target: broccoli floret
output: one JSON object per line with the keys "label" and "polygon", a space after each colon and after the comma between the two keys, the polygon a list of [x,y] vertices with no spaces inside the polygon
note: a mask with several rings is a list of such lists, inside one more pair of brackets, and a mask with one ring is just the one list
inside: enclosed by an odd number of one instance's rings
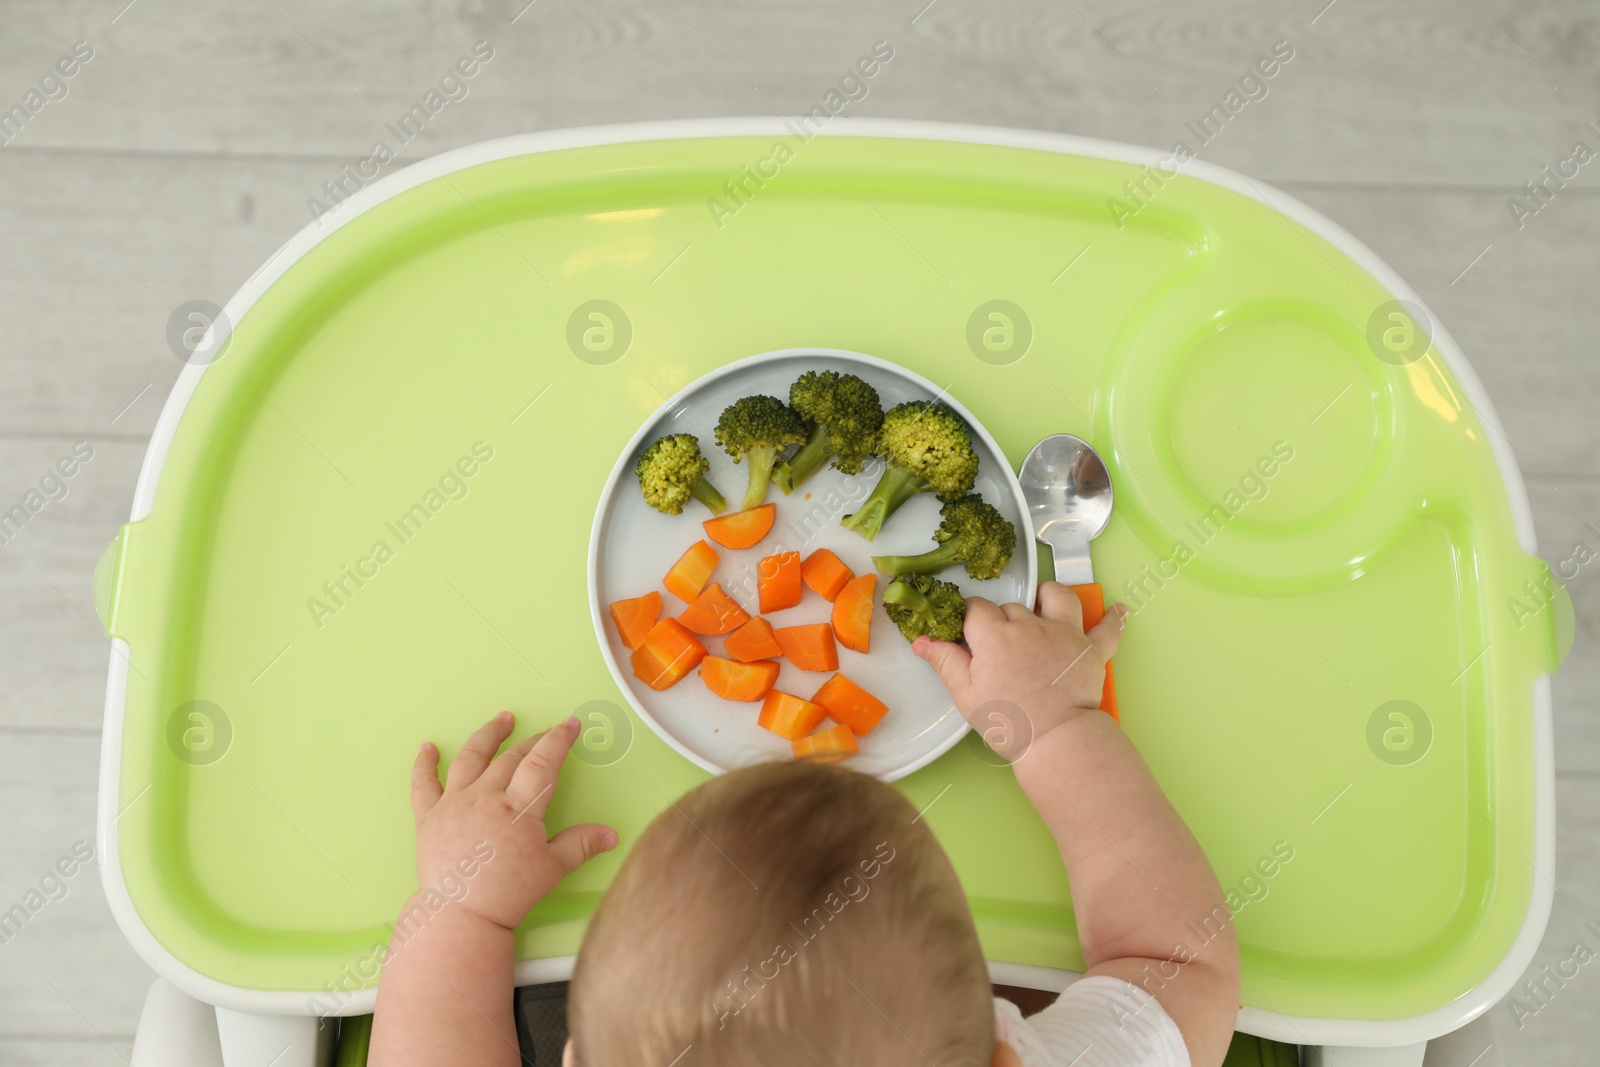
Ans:
{"label": "broccoli floret", "polygon": [[738,400],[723,411],[715,428],[715,435],[719,444],[736,462],[745,461],[748,465],[748,484],[742,505],[743,510],[755,507],[764,502],[773,467],[782,452],[790,446],[804,443],[807,436],[806,426],[799,416],[778,398],[765,395],[753,395]]}
{"label": "broccoli floret", "polygon": [[807,441],[792,457],[776,466],[772,480],[787,495],[823,468],[831,457],[835,468],[846,474],[860,474],[866,461],[876,450],[878,432],[885,418],[879,396],[873,386],[857,376],[831,371],[806,371],[791,387],[789,395],[790,407],[811,427]]}
{"label": "broccoli floret", "polygon": [[939,401],[915,401],[898,405],[887,412],[879,432],[879,449],[888,463],[873,492],[855,513],[845,516],[841,524],[872,541],[890,515],[917,494],[932,491],[945,501],[958,499],[972,489],[978,468],[978,457],[972,446],[970,430],[951,408]]}
{"label": "broccoli floret", "polygon": [[635,469],[644,499],[652,508],[669,515],[679,515],[691,497],[704,503],[714,515],[727,510],[724,496],[704,477],[711,464],[702,454],[696,437],[686,432],[662,437],[652,443],[638,459]]}
{"label": "broccoli floret", "polygon": [[883,598],[885,612],[909,642],[924,634],[935,640],[958,641],[962,639],[966,609],[964,597],[956,585],[924,574],[895,577],[887,586]]}
{"label": "broccoli floret", "polygon": [[933,535],[939,547],[923,554],[911,556],[873,556],[873,564],[879,572],[896,575],[934,573],[959,563],[964,564],[968,575],[978,580],[996,578],[1007,565],[1015,549],[1016,533],[1014,525],[996,509],[976,495],[969,495],[941,507],[942,522]]}

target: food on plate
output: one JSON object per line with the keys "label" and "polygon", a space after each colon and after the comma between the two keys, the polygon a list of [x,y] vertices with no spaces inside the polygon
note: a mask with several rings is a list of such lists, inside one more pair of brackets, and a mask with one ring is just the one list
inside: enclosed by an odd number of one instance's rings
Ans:
{"label": "food on plate", "polygon": [[777,680],[781,668],[777,662],[766,660],[747,663],[720,657],[707,655],[699,662],[699,673],[707,689],[716,695],[725,699],[739,701],[751,701],[762,700]]}
{"label": "food on plate", "polygon": [[957,564],[964,564],[968,575],[979,580],[997,578],[1009,563],[1016,544],[1016,527],[995,508],[973,493],[944,505],[941,509],[942,522],[932,536],[939,546],[928,552],[911,556],[873,556],[873,564],[881,572],[894,575],[935,573]]}
{"label": "food on plate", "polygon": [[826,710],[821,706],[794,695],[772,688],[765,696],[757,722],[759,726],[792,741],[808,734],[826,717]]}
{"label": "food on plate", "polygon": [[744,625],[751,618],[748,612],[723,591],[719,583],[711,582],[678,617],[678,621],[693,633],[710,636],[726,634]]}
{"label": "food on plate", "polygon": [[859,751],[855,736],[847,725],[837,725],[807,736],[792,740],[792,751],[796,759],[806,759],[818,762],[836,762]]}
{"label": "food on plate", "polygon": [[768,395],[752,395],[737,400],[722,412],[714,431],[717,442],[736,461],[747,464],[748,483],[740,510],[752,509],[764,502],[773,467],[780,457],[790,446],[803,444],[807,438],[807,429],[800,416],[781,400]]}
{"label": "food on plate", "polygon": [[956,500],[973,489],[978,467],[978,457],[973,448],[969,428],[949,406],[939,401],[914,401],[898,405],[887,412],[879,434],[879,446],[887,464],[875,488],[857,511],[843,518],[842,525],[873,541],[886,520],[902,505],[920,493],[933,491],[942,500]]}
{"label": "food on plate", "polygon": [[729,657],[742,662],[750,662],[776,658],[782,655],[782,650],[775,639],[773,627],[766,619],[758,615],[727,636],[724,641],[724,650]]}
{"label": "food on plate", "polygon": [[705,477],[710,465],[702,454],[697,437],[685,432],[661,437],[649,446],[636,462],[635,470],[644,500],[654,509],[668,515],[680,515],[690,499],[700,500],[715,516],[727,509],[726,499]]}
{"label": "food on plate", "polygon": [[847,648],[860,653],[869,653],[872,617],[874,608],[873,599],[877,578],[876,574],[868,573],[856,577],[846,584],[834,601],[831,616],[831,624],[835,640]]}
{"label": "food on plate", "polygon": [[[904,738],[898,725],[873,735],[891,708],[857,680],[888,690],[911,658],[896,645],[877,668],[838,649],[869,656],[879,606],[909,642],[919,636],[962,641],[966,606],[961,588],[936,574],[960,564],[974,580],[1000,577],[1016,552],[1017,529],[977,493],[977,431],[948,403],[933,398],[886,405],[872,374],[843,368],[806,370],[767,393],[746,395],[724,406],[714,428],[715,441],[747,474],[743,490],[726,499],[708,478],[712,459],[695,433],[671,432],[652,440],[633,463],[644,504],[669,516],[703,504],[702,533],[665,575],[661,585],[684,605],[676,610],[656,591],[611,602],[608,611],[637,678],[656,691],[674,686],[692,672],[699,676],[667,707],[702,709],[706,731],[735,731],[734,749],[743,753],[751,723],[710,698],[745,703],[761,729],[789,741],[795,758],[834,762],[857,754],[869,735],[891,761]],[[942,507],[931,550],[919,554],[871,556],[845,547],[792,550],[791,544],[812,539],[819,525],[853,506],[838,522],[872,542],[900,508],[922,493],[935,495]],[[885,461],[874,486],[833,484],[836,477],[862,475],[876,456]],[[798,671],[816,672],[820,681],[780,687]],[[926,724],[906,721],[907,732],[918,734]],[[809,700],[785,690],[813,688]],[[808,588],[829,604],[825,609],[805,593]],[[768,500],[774,482],[785,496]],[[902,702],[920,707],[909,689]]]}
{"label": "food on plate", "polygon": [[935,640],[958,641],[962,640],[966,609],[964,596],[955,584],[923,573],[895,577],[884,590],[883,603],[885,612],[907,640],[912,642],[918,636],[925,635]]}
{"label": "food on plate", "polygon": [[762,558],[758,566],[758,580],[759,610],[763,613],[792,607],[800,603],[802,592],[802,562],[798,551],[787,551]]}
{"label": "food on plate", "polygon": [[631,650],[637,648],[660,616],[662,604],[659,592],[653,590],[644,596],[616,601],[609,606],[610,613],[624,646]]}
{"label": "food on plate", "polygon": [[686,603],[691,603],[697,598],[713,571],[719,558],[718,553],[702,539],[689,548],[678,560],[663,579],[663,584],[667,590]]}
{"label": "food on plate", "polygon": [[869,733],[882,719],[888,710],[888,706],[842,673],[838,673],[829,678],[812,697],[812,702],[822,706],[833,721],[850,728],[851,732],[858,737]]}
{"label": "food on plate", "polygon": [[831,626],[827,623],[788,626],[774,629],[774,637],[781,649],[784,657],[800,669],[811,671],[832,671],[838,668],[837,648]]}
{"label": "food on plate", "polygon": [[634,674],[652,689],[665,690],[680,680],[706,656],[706,649],[699,640],[675,619],[668,617],[661,619],[652,627],[639,647],[632,652],[630,662]]}
{"label": "food on plate", "polygon": [[877,449],[877,434],[885,416],[875,387],[856,375],[829,370],[805,372],[791,385],[788,404],[809,428],[808,437],[800,449],[773,470],[773,481],[786,496],[833,460],[834,469],[847,474],[858,474]]}
{"label": "food on plate", "polygon": [[825,548],[817,548],[802,562],[802,578],[805,584],[825,599],[831,602],[836,598],[840,590],[855,576],[853,571],[841,561],[836,554]]}
{"label": "food on plate", "polygon": [[740,549],[752,547],[761,541],[772,528],[776,519],[776,504],[770,503],[703,521],[703,526],[711,539],[727,548]]}

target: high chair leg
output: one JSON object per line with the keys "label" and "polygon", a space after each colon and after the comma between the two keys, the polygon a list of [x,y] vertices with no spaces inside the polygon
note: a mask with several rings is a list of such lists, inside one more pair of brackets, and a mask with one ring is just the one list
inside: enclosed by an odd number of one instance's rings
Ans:
{"label": "high chair leg", "polygon": [[1427,1046],[1427,1042],[1413,1045],[1381,1048],[1360,1047],[1314,1046],[1305,1049],[1304,1067],[1422,1067]]}
{"label": "high chair leg", "polygon": [[183,993],[165,979],[156,979],[147,993],[136,1029],[130,1067],[223,1067],[216,1015],[212,1007]]}
{"label": "high chair leg", "polygon": [[259,1067],[268,1062],[274,1067],[328,1067],[332,1060],[334,1027],[328,1021],[312,1016],[286,1016],[243,1013],[217,1008],[215,1014],[221,1043],[223,1067]]}

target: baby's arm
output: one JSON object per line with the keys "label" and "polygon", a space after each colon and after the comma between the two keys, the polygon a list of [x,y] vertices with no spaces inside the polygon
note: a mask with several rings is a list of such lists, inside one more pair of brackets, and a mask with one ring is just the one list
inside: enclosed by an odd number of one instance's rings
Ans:
{"label": "baby's arm", "polygon": [[450,766],[445,786],[439,786],[437,747],[424,743],[412,771],[412,805],[416,818],[419,891],[407,902],[391,938],[380,979],[369,1062],[374,1067],[460,1063],[515,1066],[521,1062],[513,1016],[513,930],[540,899],[587,859],[616,845],[616,832],[594,823],[569,827],[549,838],[543,821],[562,763],[579,730],[574,718],[494,755],[513,729],[513,715],[504,711],[468,738]]}
{"label": "baby's arm", "polygon": [[957,644],[919,638],[913,648],[937,669],[968,720],[1018,708],[1021,728],[989,732],[1000,754],[1013,761],[1017,780],[1053,835],[1065,861],[1087,973],[1119,977],[1147,990],[1177,1023],[1196,1067],[1220,1064],[1233,1035],[1240,981],[1236,937],[1220,885],[1203,852],[1118,724],[1098,709],[1106,663],[1116,649],[1126,611],[1117,606],[1085,636],[1080,602],[1067,586],[1051,581],[1039,587],[1037,615],[1019,604],[996,605],[981,598],[970,598],[964,633],[971,652]]}

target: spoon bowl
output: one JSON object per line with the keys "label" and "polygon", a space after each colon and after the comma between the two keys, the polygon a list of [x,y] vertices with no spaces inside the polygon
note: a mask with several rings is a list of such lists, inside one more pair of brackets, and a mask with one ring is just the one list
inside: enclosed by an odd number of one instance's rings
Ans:
{"label": "spoon bowl", "polygon": [[1096,451],[1082,439],[1070,434],[1054,434],[1039,441],[1024,459],[1019,475],[1035,537],[1053,548],[1057,571],[1056,580],[1072,586],[1093,581],[1087,543],[1105,529],[1111,515],[1113,492],[1107,469]]}

